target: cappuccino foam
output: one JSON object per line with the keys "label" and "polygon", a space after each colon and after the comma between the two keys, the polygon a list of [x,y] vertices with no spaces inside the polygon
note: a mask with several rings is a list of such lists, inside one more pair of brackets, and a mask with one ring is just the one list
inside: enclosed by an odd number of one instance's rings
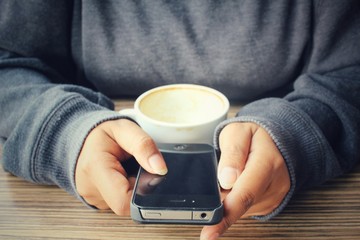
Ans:
{"label": "cappuccino foam", "polygon": [[212,120],[216,118],[223,113],[225,105],[222,99],[214,93],[201,89],[179,88],[172,88],[168,89],[163,89],[152,93],[147,96],[140,102],[139,107],[142,113],[151,118],[158,121],[177,124],[194,124],[201,123]]}

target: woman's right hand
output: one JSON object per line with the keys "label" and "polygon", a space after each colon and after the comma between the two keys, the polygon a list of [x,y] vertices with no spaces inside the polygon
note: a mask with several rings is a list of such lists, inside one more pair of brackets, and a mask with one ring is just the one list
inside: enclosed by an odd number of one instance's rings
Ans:
{"label": "woman's right hand", "polygon": [[126,119],[115,120],[107,121],[97,126],[90,132],[85,141],[79,156],[76,167],[75,177],[76,187],[78,192],[84,199],[87,203],[100,209],[111,209],[118,215],[128,215],[130,210],[130,202],[135,180],[134,178],[129,177],[122,165],[123,162],[134,156],[138,163],[148,172],[163,175],[167,173],[167,168],[165,162],[154,141],[135,123]]}

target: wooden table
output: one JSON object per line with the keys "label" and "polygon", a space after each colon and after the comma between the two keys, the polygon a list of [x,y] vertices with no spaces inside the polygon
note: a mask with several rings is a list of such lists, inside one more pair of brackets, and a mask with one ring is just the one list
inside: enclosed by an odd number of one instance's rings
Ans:
{"label": "wooden table", "polygon": [[[180,225],[143,225],[135,223],[128,217],[120,217],[109,211],[95,211],[86,207],[76,199],[59,188],[51,186],[41,186],[26,182],[5,172],[0,168],[0,239],[130,239],[198,239],[202,226]],[[360,165],[354,171],[314,189],[298,193],[283,212],[278,216],[266,223],[251,219],[241,219],[228,230],[222,239],[322,239],[335,239],[339,240],[350,239],[360,239]],[[116,101],[116,108],[132,107],[132,101]],[[237,108],[235,105],[230,112],[230,116],[234,115]]]}

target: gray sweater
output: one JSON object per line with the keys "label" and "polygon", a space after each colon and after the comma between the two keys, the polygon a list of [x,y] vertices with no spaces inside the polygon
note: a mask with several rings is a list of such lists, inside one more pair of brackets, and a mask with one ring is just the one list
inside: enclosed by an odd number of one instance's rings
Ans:
{"label": "gray sweater", "polygon": [[171,83],[194,83],[212,87],[221,91],[231,99],[247,103],[235,117],[219,125],[215,137],[228,122],[245,121],[258,123],[268,131],[285,159],[291,178],[291,189],[280,206],[270,214],[259,218],[268,219],[282,210],[296,191],[302,188],[320,184],[349,170],[360,160],[360,2],[347,0],[337,1],[284,0],[262,1],[249,0],[239,1],[109,1],[1,0],[0,5],[0,136],[3,149],[2,163],[5,170],[30,181],[42,184],[55,184],[81,199],[76,191],[74,176],[76,161],[85,138],[91,129],[106,120],[119,118],[109,98],[135,96],[150,88]]}

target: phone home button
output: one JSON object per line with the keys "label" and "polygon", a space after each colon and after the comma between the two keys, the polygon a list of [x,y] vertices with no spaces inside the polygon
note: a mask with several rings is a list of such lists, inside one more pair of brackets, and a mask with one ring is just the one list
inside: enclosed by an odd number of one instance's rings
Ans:
{"label": "phone home button", "polygon": [[146,219],[158,219],[165,220],[163,219],[172,220],[191,220],[192,218],[192,213],[191,211],[167,210],[161,210],[157,211],[151,210],[141,209],[140,211],[143,218]]}

